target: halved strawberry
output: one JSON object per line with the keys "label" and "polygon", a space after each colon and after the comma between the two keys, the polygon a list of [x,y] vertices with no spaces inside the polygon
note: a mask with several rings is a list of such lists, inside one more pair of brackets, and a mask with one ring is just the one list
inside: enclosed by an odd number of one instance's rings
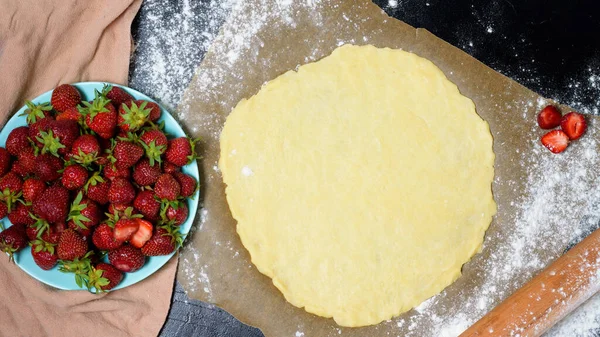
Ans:
{"label": "halved strawberry", "polygon": [[558,109],[554,106],[548,105],[541,110],[538,115],[537,118],[538,125],[543,129],[552,129],[559,126],[561,122],[562,115]]}
{"label": "halved strawberry", "polygon": [[562,129],[566,134],[570,140],[575,140],[581,137],[585,132],[587,128],[587,123],[583,115],[576,112],[571,112],[562,117],[560,124]]}
{"label": "halved strawberry", "polygon": [[553,153],[559,153],[564,151],[567,147],[569,143],[569,139],[568,135],[564,132],[560,130],[554,130],[545,134],[541,139],[541,143]]}
{"label": "halved strawberry", "polygon": [[139,228],[131,238],[130,241],[131,245],[137,248],[141,248],[152,236],[153,232],[153,227],[152,223],[146,220],[140,219],[136,219],[139,225]]}
{"label": "halved strawberry", "polygon": [[137,219],[120,219],[115,223],[114,230],[114,236],[115,240],[123,242],[128,240],[136,233],[139,228],[139,223]]}

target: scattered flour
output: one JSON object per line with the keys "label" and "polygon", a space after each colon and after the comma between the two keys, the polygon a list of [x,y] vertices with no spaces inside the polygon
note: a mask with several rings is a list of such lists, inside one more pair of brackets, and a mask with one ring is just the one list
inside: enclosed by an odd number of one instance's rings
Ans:
{"label": "scattered flour", "polygon": [[[600,218],[600,207],[593,202],[600,199],[600,191],[590,190],[588,182],[593,179],[596,187],[600,182],[597,178],[600,162],[597,123],[591,123],[588,134],[561,155],[552,155],[538,144],[538,130],[531,128],[531,139],[523,140],[535,143],[533,155],[519,158],[521,164],[528,168],[524,187],[529,197],[516,201],[510,206],[518,208],[517,217],[507,230],[487,233],[485,246],[494,241],[497,248],[486,257],[483,270],[476,276],[482,279],[476,287],[462,290],[460,294],[461,301],[450,307],[443,307],[440,303],[444,293],[427,300],[408,314],[385,323],[407,336],[457,336],[556,256],[549,257],[543,252],[555,248],[556,243],[576,242],[587,234]],[[146,0],[142,8],[142,15],[148,18],[140,22],[142,34],[150,34],[145,46],[138,46],[131,72],[131,85],[149,94],[171,108],[176,107],[200,60],[216,37],[224,20],[235,20],[242,0],[180,1],[178,7],[161,17],[153,16],[154,8],[171,4],[170,0]],[[234,63],[242,52],[251,48],[261,48],[260,42],[251,38],[275,15],[281,15],[289,25],[294,26],[291,0],[279,0],[277,13],[257,10],[246,11],[243,15],[250,16],[254,25],[248,29],[221,37],[223,49],[214,51],[225,56],[221,60],[225,65]],[[546,336],[593,336],[600,323],[600,296],[596,296],[549,332]],[[574,81],[568,90],[582,99],[558,100],[584,112],[598,113],[600,103],[584,104],[591,92],[596,97],[600,96],[600,69],[590,69],[587,81]],[[193,251],[193,261],[183,260],[184,274],[189,281],[190,291],[203,290],[211,299],[211,285],[201,253]],[[197,74],[203,83],[212,83],[212,87],[206,87],[208,99],[221,100],[217,92],[213,92],[225,75],[207,69]],[[570,210],[579,204],[588,204],[590,211],[581,223],[564,224],[562,219],[571,217]],[[210,215],[204,209],[194,230],[200,231]],[[207,114],[197,127],[202,128],[212,124],[213,115]],[[230,249],[232,258],[238,257],[239,252],[233,251],[228,243],[222,243],[219,249]],[[482,23],[489,34],[494,33],[494,28],[482,17]],[[525,102],[527,106],[539,108],[547,102]],[[396,8],[402,4],[397,0],[388,0],[388,7]],[[319,6],[319,0],[305,0],[308,5]],[[177,114],[180,119],[186,118],[184,106]],[[295,337],[304,336],[304,331],[297,330]],[[220,130],[209,130],[217,138]],[[517,123],[522,114],[514,114]],[[466,45],[473,47],[473,41],[466,41]],[[335,329],[335,334],[342,334],[342,329]],[[570,170],[561,170],[567,163]],[[186,245],[184,249],[195,249]]]}

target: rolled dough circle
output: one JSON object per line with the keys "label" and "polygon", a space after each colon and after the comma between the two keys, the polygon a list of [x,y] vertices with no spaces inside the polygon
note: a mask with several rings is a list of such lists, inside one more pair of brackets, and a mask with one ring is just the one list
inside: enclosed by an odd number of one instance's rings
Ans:
{"label": "rolled dough circle", "polygon": [[484,235],[496,210],[491,190],[494,156],[488,124],[479,117],[471,100],[461,95],[457,87],[431,62],[407,51],[345,45],[319,61],[288,72],[269,82],[252,98],[240,102],[228,117],[221,135],[220,167],[232,216],[237,220],[237,231],[258,270],[269,277],[290,303],[317,315],[334,318],[339,325],[354,327],[376,324],[408,310],[441,291],[460,276],[462,266],[480,249]]}

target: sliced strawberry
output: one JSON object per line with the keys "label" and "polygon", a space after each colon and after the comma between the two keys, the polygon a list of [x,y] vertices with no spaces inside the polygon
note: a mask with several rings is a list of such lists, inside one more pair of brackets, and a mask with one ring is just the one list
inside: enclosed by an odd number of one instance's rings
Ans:
{"label": "sliced strawberry", "polygon": [[152,236],[153,232],[153,227],[152,223],[146,220],[140,219],[136,219],[139,225],[139,228],[131,238],[130,241],[131,245],[137,248],[141,248]]}
{"label": "sliced strawberry", "polygon": [[561,122],[562,115],[558,109],[554,106],[548,105],[541,110],[538,115],[537,118],[538,125],[543,129],[551,129],[555,128],[559,126]]}
{"label": "sliced strawberry", "polygon": [[115,223],[114,230],[114,236],[115,240],[123,242],[129,240],[132,236],[134,234],[138,231],[139,225],[138,221],[135,219],[121,219]]}
{"label": "sliced strawberry", "polygon": [[575,140],[581,137],[585,132],[587,128],[587,123],[583,115],[576,112],[571,112],[562,117],[560,124],[562,129],[567,135],[570,140]]}
{"label": "sliced strawberry", "polygon": [[554,130],[545,134],[541,139],[541,143],[553,153],[559,153],[564,151],[567,147],[569,143],[569,139],[568,135],[564,132],[560,130]]}

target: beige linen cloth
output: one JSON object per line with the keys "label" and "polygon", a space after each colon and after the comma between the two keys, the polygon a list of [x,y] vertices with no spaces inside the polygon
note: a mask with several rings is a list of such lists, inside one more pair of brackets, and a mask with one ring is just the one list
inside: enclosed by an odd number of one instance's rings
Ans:
{"label": "beige linen cloth", "polygon": [[[107,81],[126,84],[131,50],[131,23],[141,4],[141,0],[2,0],[0,8],[0,123],[4,123],[24,102],[62,83],[71,83],[81,81]],[[84,291],[61,291],[50,288],[30,277],[15,265],[8,263],[8,257],[2,254],[0,258],[0,336],[152,336],[157,335],[165,320],[168,311],[177,264],[175,257],[155,274],[138,284],[106,294],[94,295]]]}

